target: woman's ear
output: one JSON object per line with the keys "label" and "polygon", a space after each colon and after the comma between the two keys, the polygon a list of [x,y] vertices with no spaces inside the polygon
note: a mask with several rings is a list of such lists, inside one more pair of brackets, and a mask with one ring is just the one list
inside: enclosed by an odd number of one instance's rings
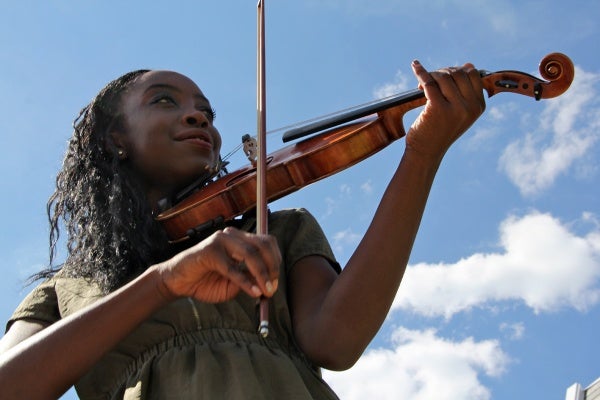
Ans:
{"label": "woman's ear", "polygon": [[117,156],[120,160],[124,160],[128,157],[126,149],[127,148],[126,144],[126,140],[123,134],[118,132],[114,131],[109,133],[107,142],[106,146],[107,148],[106,150],[112,154]]}
{"label": "woman's ear", "polygon": [[124,149],[120,148],[118,148],[117,151],[117,157],[118,155],[119,159],[124,160],[127,158],[127,154]]}

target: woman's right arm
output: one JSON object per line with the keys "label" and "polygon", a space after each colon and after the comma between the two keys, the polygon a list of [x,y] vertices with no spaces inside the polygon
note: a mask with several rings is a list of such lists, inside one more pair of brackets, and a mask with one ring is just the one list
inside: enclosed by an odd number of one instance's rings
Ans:
{"label": "woman's right arm", "polygon": [[5,399],[42,399],[59,398],[105,354],[154,311],[168,302],[158,287],[160,277],[157,268],[152,268],[137,279],[126,286],[86,308],[47,327],[28,321],[19,321],[14,324],[0,343],[3,352],[0,356],[0,384]]}
{"label": "woman's right arm", "polygon": [[[0,385],[4,399],[42,399],[59,398],[105,354],[159,308],[179,297],[194,297],[199,300],[209,302],[226,301],[236,296],[240,289],[254,297],[262,295],[271,296],[275,289],[268,282],[276,282],[281,257],[274,238],[250,234],[229,228],[216,233],[206,240],[166,261],[151,267],[136,279],[91,305],[47,327],[32,321],[16,322],[0,342]],[[246,268],[240,269],[242,261]]]}
{"label": "woman's right arm", "polygon": [[11,326],[10,330],[6,333],[4,337],[0,339],[0,354],[4,353],[14,346],[50,325],[49,323],[44,323],[28,319],[16,320]]}

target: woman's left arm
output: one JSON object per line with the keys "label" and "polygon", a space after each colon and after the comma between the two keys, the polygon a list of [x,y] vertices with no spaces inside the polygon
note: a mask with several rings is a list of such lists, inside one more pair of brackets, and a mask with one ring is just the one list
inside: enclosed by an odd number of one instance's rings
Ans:
{"label": "woman's left arm", "polygon": [[470,64],[457,68],[450,68],[430,73],[415,61],[412,68],[428,101],[407,135],[405,152],[384,194],[366,234],[339,276],[331,268],[325,259],[315,256],[302,259],[292,269],[290,277],[290,298],[295,336],[302,350],[316,364],[329,369],[340,370],[349,368],[356,362],[381,326],[391,306],[403,276],[435,176],[444,155],[449,147],[483,112],[485,105],[479,72]]}

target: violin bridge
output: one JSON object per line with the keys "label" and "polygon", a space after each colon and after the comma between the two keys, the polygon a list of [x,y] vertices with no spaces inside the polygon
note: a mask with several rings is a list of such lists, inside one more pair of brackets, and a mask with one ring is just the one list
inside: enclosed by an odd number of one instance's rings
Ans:
{"label": "violin bridge", "polygon": [[258,144],[256,138],[251,137],[248,133],[242,136],[243,150],[250,163],[255,167],[258,159]]}

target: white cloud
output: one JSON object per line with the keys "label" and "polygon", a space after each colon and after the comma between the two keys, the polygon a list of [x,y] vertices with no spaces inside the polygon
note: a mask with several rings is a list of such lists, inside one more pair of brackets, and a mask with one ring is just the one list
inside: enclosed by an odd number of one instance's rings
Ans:
{"label": "white cloud", "polygon": [[594,213],[588,212],[583,212],[582,215],[582,221],[593,224],[596,229],[600,229],[600,220]]}
{"label": "white cloud", "polygon": [[341,231],[336,232],[333,237],[332,247],[336,253],[343,253],[345,248],[349,246],[352,248],[356,247],[362,238],[362,235],[355,233],[349,228],[348,229]]}
{"label": "white cloud", "polygon": [[500,330],[507,333],[509,339],[514,340],[518,340],[522,338],[524,334],[525,330],[525,325],[521,322],[511,324],[509,323],[502,323],[500,326]]}
{"label": "white cloud", "polygon": [[479,151],[484,147],[493,143],[493,139],[505,134],[506,121],[519,112],[519,107],[517,103],[511,102],[507,102],[492,106],[488,105],[486,110],[485,119],[480,120],[471,133],[470,133],[463,138],[465,148],[470,151]]}
{"label": "white cloud", "polygon": [[506,118],[506,110],[503,109],[506,107],[498,106],[493,106],[495,107],[490,107],[487,112],[491,119],[497,121],[502,120]]}
{"label": "white cloud", "polygon": [[341,195],[342,198],[349,196],[352,192],[351,186],[348,184],[344,183],[339,186],[339,191]]}
{"label": "white cloud", "polygon": [[408,79],[401,70],[398,70],[393,81],[394,82],[386,83],[378,87],[374,90],[373,95],[376,99],[380,99],[402,93],[407,91],[409,87],[408,84]]}
{"label": "white cloud", "polygon": [[373,190],[373,186],[372,181],[373,180],[369,179],[360,186],[362,193],[368,195],[372,194]]}
{"label": "white cloud", "polygon": [[[507,173],[510,179],[520,190],[523,195],[534,195],[551,186],[559,175],[564,173],[582,158],[596,143],[600,138],[600,103],[596,95],[600,74],[590,73],[577,68],[573,84],[566,93],[548,102],[546,108],[535,125],[540,127],[529,133],[523,138],[510,143],[505,150],[500,160],[500,168]],[[547,133],[551,133],[551,139],[547,138]]]}
{"label": "white cloud", "polygon": [[341,183],[338,188],[338,194],[335,198],[330,196],[328,196],[323,199],[325,203],[325,212],[321,216],[321,218],[325,218],[330,216],[334,214],[340,210],[342,206],[352,194],[352,185],[345,183]]}
{"label": "white cloud", "polygon": [[474,254],[453,264],[420,264],[409,266],[403,280],[402,287],[394,301],[392,309],[401,309],[427,316],[442,316],[449,318],[456,313],[496,302],[517,301],[524,303],[536,312],[548,312],[569,306],[583,312],[600,301],[598,282],[600,276],[600,232],[597,227],[585,236],[577,236],[555,218],[547,214],[533,213],[520,218],[510,217],[500,225],[500,239],[501,253]]}
{"label": "white cloud", "polygon": [[324,371],[324,377],[343,400],[366,399],[392,400],[400,399],[423,400],[465,399],[480,400],[490,399],[490,391],[481,383],[479,378],[482,374],[492,378],[502,374],[510,361],[508,356],[502,351],[497,340],[486,340],[477,342],[470,338],[454,342],[441,338],[432,330],[419,331],[400,328],[393,335],[393,349],[376,349],[366,352],[353,368],[344,372],[336,372]]}
{"label": "white cloud", "polygon": [[485,143],[489,143],[492,139],[498,136],[502,131],[497,127],[484,127],[482,128],[477,128],[473,134],[468,137],[465,141],[464,148],[470,151],[475,152],[480,150]]}
{"label": "white cloud", "polygon": [[339,202],[338,202],[334,199],[330,197],[326,197],[324,198],[325,206],[325,211],[323,215],[321,215],[321,218],[326,218],[334,214],[335,210],[339,208]]}

